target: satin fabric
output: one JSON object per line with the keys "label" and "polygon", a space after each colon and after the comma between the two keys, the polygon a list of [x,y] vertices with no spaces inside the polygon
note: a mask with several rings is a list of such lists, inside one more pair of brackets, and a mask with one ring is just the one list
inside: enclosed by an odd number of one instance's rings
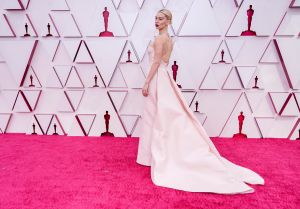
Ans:
{"label": "satin fabric", "polygon": [[[167,70],[168,64],[162,61],[149,86],[149,95],[144,98],[144,108],[141,116],[142,130],[139,140],[137,158],[136,162],[142,165],[151,166],[151,179],[155,185],[187,191],[194,192],[207,192],[225,194],[250,193],[255,190],[246,184],[264,184],[264,179],[259,175],[251,170],[233,163],[221,156],[209,137],[201,124],[190,109],[177,85]],[[150,63],[152,63],[154,54],[153,44],[151,43],[148,49]]]}

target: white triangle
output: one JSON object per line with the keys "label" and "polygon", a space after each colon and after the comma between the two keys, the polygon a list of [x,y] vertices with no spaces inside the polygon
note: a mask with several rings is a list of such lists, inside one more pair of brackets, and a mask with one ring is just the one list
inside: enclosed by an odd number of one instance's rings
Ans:
{"label": "white triangle", "polygon": [[28,102],[32,109],[33,110],[35,110],[35,108],[38,102],[39,97],[42,91],[40,90],[23,90],[23,92]]}
{"label": "white triangle", "polygon": [[113,0],[113,2],[116,8],[118,8],[120,4],[121,0]]}
{"label": "white triangle", "polygon": [[197,35],[204,36],[217,36],[221,35],[220,29],[217,23],[216,18],[213,11],[209,1],[205,0],[206,1],[200,0],[195,0],[192,5],[186,18],[184,24],[181,29],[179,33],[180,36],[193,36]]}
{"label": "white triangle", "polygon": [[[250,81],[253,76],[256,69],[256,67],[249,67],[251,66],[247,67],[237,66],[236,68],[240,78],[241,78],[242,83],[244,88],[248,88],[249,86],[250,85],[251,85]],[[253,85],[254,87],[254,84]]]}
{"label": "white triangle", "polygon": [[6,88],[9,89],[18,89],[19,87],[19,83],[17,83],[15,77],[13,75],[11,70],[7,64],[8,63],[0,63],[0,73],[1,77],[6,78],[1,80],[0,87],[4,89]]}
{"label": "white triangle", "polygon": [[262,134],[262,137],[266,138],[270,136],[270,133],[272,128],[274,124],[274,118],[267,118],[269,117],[264,118],[256,117],[256,120],[260,130]]}
{"label": "white triangle", "polygon": [[64,135],[64,131],[59,122],[57,118],[58,117],[54,115],[54,116],[51,122],[48,130],[47,135],[52,135],[54,132],[54,125],[56,125],[56,133],[58,133],[60,135]]}
{"label": "white triangle", "polygon": [[55,54],[53,60],[53,62],[57,65],[65,65],[72,64],[73,62],[73,60],[67,50],[62,41],[60,41]]}
{"label": "white triangle", "polygon": [[228,48],[225,42],[223,40],[221,44],[222,45],[220,45],[216,54],[214,58],[212,63],[220,63],[220,62],[222,59],[222,51],[223,49],[224,53],[223,61],[225,61],[225,63],[231,63],[232,61],[230,53]]}
{"label": "white triangle", "polygon": [[294,97],[295,96],[291,96],[291,97],[288,102],[281,115],[282,116],[299,116],[299,114],[300,112],[296,103],[296,101]]}
{"label": "white triangle", "polygon": [[31,83],[31,81],[30,77],[32,76],[32,83],[34,86],[35,87],[40,88],[42,87],[40,82],[33,68],[32,69],[32,65],[29,69],[29,71],[28,71],[23,84],[24,87],[30,87]]}
{"label": "white triangle", "polygon": [[136,0],[140,8],[141,8],[145,0]]}
{"label": "white triangle", "polygon": [[53,10],[56,11],[69,11],[70,9],[67,4],[65,0],[51,0],[50,4],[50,8],[53,12]]}
{"label": "white triangle", "polygon": [[270,42],[263,55],[261,59],[260,58],[260,63],[279,63],[280,61],[273,41],[270,41]]}
{"label": "white triangle", "polygon": [[[33,116],[31,120],[32,121],[28,123],[28,126],[26,130],[26,134],[32,134],[35,130],[35,133],[39,135],[43,135],[44,134],[43,131],[39,125],[35,117]],[[34,129],[33,127],[33,123],[35,127]]]}
{"label": "white triangle", "polygon": [[137,121],[139,117],[138,115],[122,115],[120,116],[123,124],[124,124],[126,131],[127,134],[130,135],[133,133],[133,129],[134,129],[137,123]]}
{"label": "white triangle", "polygon": [[238,117],[240,114],[241,111],[245,117],[243,123],[242,129],[242,133],[246,134],[248,138],[260,138],[261,136],[260,132],[254,119],[252,116],[252,112],[247,100],[244,94],[242,94],[239,100],[235,106],[230,116],[227,121],[221,134],[221,136],[226,137],[232,137],[234,134],[239,133],[239,122]]}
{"label": "white triangle", "polygon": [[122,21],[125,28],[128,34],[131,34],[134,24],[137,18],[139,13],[138,11],[136,12],[124,12],[120,11],[118,12],[120,16],[123,21]]}
{"label": "white triangle", "polygon": [[196,117],[201,124],[204,125],[205,122],[207,118],[206,114],[198,112],[194,112],[195,117]]}
{"label": "white triangle", "polygon": [[[118,64],[122,51],[124,48],[126,40],[116,39],[106,39],[100,38],[102,39],[97,39],[97,41],[93,41],[91,40],[87,41],[88,48],[89,48],[96,65],[97,65],[99,69],[103,79],[106,85],[109,83],[112,78],[112,75],[116,68]],[[108,50],[109,48],[109,52],[108,54]]]}
{"label": "white triangle", "polygon": [[236,59],[238,55],[245,43],[245,40],[242,39],[228,38],[227,37],[226,42],[228,47],[233,60],[235,60]]}
{"label": "white triangle", "polygon": [[80,78],[76,69],[74,68],[76,67],[72,67],[72,70],[71,70],[67,80],[66,83],[66,87],[73,88],[84,88],[84,86]]}
{"label": "white triangle", "polygon": [[49,39],[49,40],[41,42],[39,42],[39,47],[43,47],[47,53],[49,58],[51,58],[51,61],[53,61],[55,57],[55,55],[58,49],[59,51],[60,49],[60,41],[55,39]]}
{"label": "white triangle", "polygon": [[15,102],[18,95],[18,92],[20,91],[16,90],[3,90],[1,93],[2,97],[3,96],[5,104],[6,103],[10,110],[11,109],[12,111]]}
{"label": "white triangle", "polygon": [[63,43],[67,51],[70,56],[70,57],[73,61],[75,60],[75,56],[78,50],[79,46],[81,42],[80,40],[64,40],[64,42]]}
{"label": "white triangle", "polygon": [[127,88],[127,85],[123,75],[120,69],[118,68],[117,68],[114,73],[110,82],[108,86],[114,88],[114,87],[121,88]]}
{"label": "white triangle", "polygon": [[60,37],[59,33],[56,28],[53,22],[51,16],[50,18],[50,14],[48,14],[47,18],[47,22],[44,22],[43,28],[42,30],[42,34],[40,34],[44,37],[48,37],[46,36],[48,33],[48,22],[50,26],[50,34],[52,34],[52,37]]}
{"label": "white triangle", "polygon": [[143,59],[146,54],[148,47],[150,43],[150,40],[149,40],[136,39],[131,41],[133,44],[133,46],[135,50],[137,57],[137,59],[142,60],[143,60]]}
{"label": "white triangle", "polygon": [[288,95],[290,94],[286,92],[269,92],[270,96],[272,100],[272,102],[274,105],[274,107],[277,113],[279,113],[281,110],[286,100]]}
{"label": "white triangle", "polygon": [[232,69],[222,88],[223,89],[241,89],[243,88],[241,83],[240,79],[236,70],[236,68],[232,68]]}
{"label": "white triangle", "polygon": [[129,88],[142,88],[145,82],[145,76],[142,70],[139,65],[129,64],[122,64],[124,65],[119,65],[121,71]]}
{"label": "white triangle", "polygon": [[216,80],[212,69],[210,68],[207,73],[205,77],[204,78],[203,83],[202,81],[201,85],[199,89],[219,89],[219,84],[217,80]]}
{"label": "white triangle", "polygon": [[95,83],[95,75],[97,78],[97,85],[100,87],[105,87],[102,80],[101,76],[97,68],[98,67],[93,64],[84,64],[80,65],[77,65],[76,67],[76,71],[78,72],[80,79],[85,87],[94,87]]}
{"label": "white triangle", "polygon": [[294,90],[295,89],[296,89],[299,84],[300,80],[300,67],[299,56],[290,56],[292,51],[293,55],[299,52],[300,50],[300,39],[294,39],[288,38],[290,39],[276,39],[276,41],[280,50],[285,66],[285,68],[291,81]]}
{"label": "white triangle", "polygon": [[164,7],[166,7],[166,6],[168,2],[168,0],[161,0]]}
{"label": "white triangle", "polygon": [[7,17],[4,14],[2,15],[0,15],[0,37],[14,37],[15,35],[11,28],[10,28],[9,24],[6,19],[5,17]]}
{"label": "white triangle", "polygon": [[96,114],[86,115],[88,114],[78,114],[77,117],[79,118],[80,122],[84,129],[87,135],[88,135],[90,131],[96,116]]}
{"label": "white triangle", "polygon": [[129,42],[127,42],[125,47],[122,53],[122,54],[121,58],[120,63],[128,63],[130,62],[126,62],[129,60],[128,51],[130,51],[130,61],[133,61],[129,63],[137,63],[139,62],[137,57],[136,56],[135,51],[132,46]]}
{"label": "white triangle", "polygon": [[72,67],[73,66],[67,65],[57,65],[59,66],[54,66],[54,69],[63,87],[65,86],[68,78],[70,74]]}
{"label": "white triangle", "polygon": [[47,131],[49,127],[49,125],[51,121],[51,119],[55,116],[52,114],[36,114],[34,115],[36,119],[36,120],[41,127],[44,133],[46,134]]}
{"label": "white triangle", "polygon": [[62,84],[57,74],[56,75],[56,70],[55,72],[54,67],[52,71],[51,69],[47,77],[46,83],[46,87],[49,88],[63,88],[64,84]]}
{"label": "white triangle", "polygon": [[75,111],[77,110],[82,99],[84,92],[84,90],[68,90],[66,91],[65,91]]}
{"label": "white triangle", "polygon": [[246,94],[247,97],[250,105],[252,109],[254,115],[260,117],[274,117],[275,113],[275,111],[272,104],[271,98],[270,98],[268,93],[263,91],[250,91],[246,92]]}
{"label": "white triangle", "polygon": [[80,45],[80,47],[76,56],[75,61],[77,63],[94,63],[94,62],[91,57],[89,53],[86,45],[84,41],[82,41]]}
{"label": "white triangle", "polygon": [[16,101],[14,105],[13,111],[16,112],[23,112],[21,113],[27,112],[31,112],[24,99],[23,96],[22,96],[20,91],[19,91]]}
{"label": "white triangle", "polygon": [[182,95],[183,95],[187,103],[188,105],[189,103],[189,107],[191,105],[192,101],[194,98],[196,94],[196,92],[192,91],[182,91]]}
{"label": "white triangle", "polygon": [[[18,83],[21,83],[21,81],[28,64],[29,64],[30,56],[34,48],[35,44],[37,44],[37,41],[31,40],[16,40],[12,41],[6,40],[0,42],[0,52],[3,57],[5,60],[11,72],[15,79]],[[16,62],[16,58],[17,56],[17,60]]]}
{"label": "white triangle", "polygon": [[67,96],[65,92],[58,92],[58,96],[59,100],[58,104],[57,109],[59,112],[74,112],[74,110],[73,110],[69,100],[68,100]]}
{"label": "white triangle", "polygon": [[0,113],[0,128],[3,134],[5,132],[9,124],[8,124],[10,119],[12,116],[12,114],[10,113]]}
{"label": "white triangle", "polygon": [[110,89],[109,94],[112,99],[112,101],[115,106],[117,110],[117,111],[121,111],[120,110],[124,101],[126,97],[128,92],[126,91],[115,91],[111,90]]}

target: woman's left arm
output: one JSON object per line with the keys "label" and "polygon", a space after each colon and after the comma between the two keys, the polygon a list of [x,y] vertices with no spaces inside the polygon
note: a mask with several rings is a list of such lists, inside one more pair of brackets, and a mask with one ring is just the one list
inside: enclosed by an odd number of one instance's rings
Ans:
{"label": "woman's left arm", "polygon": [[163,51],[164,37],[160,36],[159,36],[155,39],[154,44],[154,58],[149,72],[145,81],[145,83],[142,92],[144,96],[147,96],[149,92],[148,93],[149,87],[149,85],[154,75],[158,69],[158,68],[160,65],[162,57]]}

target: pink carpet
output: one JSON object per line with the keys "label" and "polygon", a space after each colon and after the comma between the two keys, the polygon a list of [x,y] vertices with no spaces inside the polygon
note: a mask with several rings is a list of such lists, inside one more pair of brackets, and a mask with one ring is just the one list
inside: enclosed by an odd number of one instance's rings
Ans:
{"label": "pink carpet", "polygon": [[14,134],[0,135],[0,209],[7,209],[35,208],[42,209],[81,209],[116,208],[176,208],[180,209],[184,208],[227,209],[233,208],[240,209],[275,209],[279,208],[290,209],[300,208],[300,141],[291,141],[284,139],[259,139],[237,140],[222,138],[212,138],[221,154],[234,162],[254,170],[264,177],[266,184],[262,186],[254,186],[255,193],[243,195],[222,195],[203,193],[190,193],[156,186],[152,184],[150,177],[150,168],[139,165],[135,163],[138,142],[138,138],[108,138],[86,137],[42,136],[30,136]]}

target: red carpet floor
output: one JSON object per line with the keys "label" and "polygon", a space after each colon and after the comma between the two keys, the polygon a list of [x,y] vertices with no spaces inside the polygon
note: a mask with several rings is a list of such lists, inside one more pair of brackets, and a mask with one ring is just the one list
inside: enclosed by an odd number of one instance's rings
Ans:
{"label": "red carpet floor", "polygon": [[45,136],[31,136],[10,134],[0,136],[0,209],[19,209],[26,208],[49,209],[81,209],[116,208],[179,208],[228,209],[232,208],[241,209],[274,209],[278,208],[287,209],[293,209],[300,208],[300,141],[291,141],[284,139],[257,139],[237,140],[221,138],[213,138],[213,141],[223,156],[234,162],[252,169],[262,175],[267,183],[263,186],[254,186],[255,192],[250,194],[240,195],[221,195],[205,193],[190,193],[156,186],[152,184],[150,177],[150,168],[135,163],[138,142],[138,138],[112,138]]}

